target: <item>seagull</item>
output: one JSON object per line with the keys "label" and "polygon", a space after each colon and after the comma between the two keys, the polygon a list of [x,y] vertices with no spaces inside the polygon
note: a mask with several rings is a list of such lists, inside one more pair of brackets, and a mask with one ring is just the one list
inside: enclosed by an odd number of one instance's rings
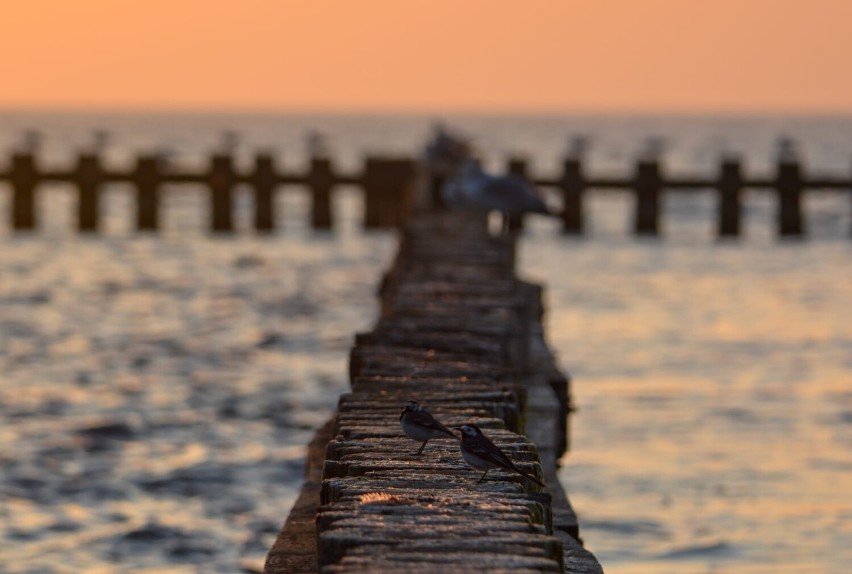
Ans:
{"label": "seagull", "polygon": [[41,145],[42,139],[42,133],[34,129],[27,129],[22,133],[18,147],[19,151],[25,153],[32,155],[36,154]]}
{"label": "seagull", "polygon": [[305,140],[308,153],[311,158],[328,158],[330,155],[329,145],[325,133],[317,130],[309,130],[305,136]]}
{"label": "seagull", "polygon": [[544,488],[545,486],[540,480],[517,467],[505,453],[483,434],[482,430],[476,424],[466,424],[457,428],[462,434],[460,449],[462,457],[467,464],[476,470],[484,471],[478,482],[482,482],[490,469],[499,468],[514,472]]}
{"label": "seagull", "polygon": [[650,162],[657,161],[665,150],[666,142],[664,138],[660,136],[652,136],[647,138],[646,138],[640,150],[639,156],[641,160]]}
{"label": "seagull", "polygon": [[458,440],[458,437],[447,427],[437,420],[426,410],[415,401],[409,400],[406,404],[400,416],[400,423],[403,431],[409,438],[423,442],[416,454],[420,455],[430,439],[439,438],[451,437]]}
{"label": "seagull", "polygon": [[524,179],[515,175],[504,175],[494,176],[486,173],[477,159],[467,159],[462,165],[458,175],[446,183],[442,191],[446,203],[454,208],[484,211],[499,211],[511,218],[527,213],[553,214],[531,184]]}
{"label": "seagull", "polygon": [[567,148],[567,157],[579,160],[584,156],[588,147],[589,138],[584,134],[577,134],[570,137]]}
{"label": "seagull", "polygon": [[782,135],[776,140],[776,156],[780,163],[792,163],[796,161],[798,155],[796,143],[790,136]]}
{"label": "seagull", "polygon": [[104,129],[95,129],[92,133],[91,151],[96,154],[103,152],[106,148],[110,141],[111,133]]}
{"label": "seagull", "polygon": [[232,155],[238,147],[240,142],[240,137],[238,131],[227,129],[220,133],[219,152],[225,155]]}
{"label": "seagull", "polygon": [[451,131],[442,122],[436,122],[433,126],[433,137],[426,145],[423,152],[425,164],[433,174],[445,177],[452,175],[466,158],[470,157],[472,151],[470,142],[465,138]]}

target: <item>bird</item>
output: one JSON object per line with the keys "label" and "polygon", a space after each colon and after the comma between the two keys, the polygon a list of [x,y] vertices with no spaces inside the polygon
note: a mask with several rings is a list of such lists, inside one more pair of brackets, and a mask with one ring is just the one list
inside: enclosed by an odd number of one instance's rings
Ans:
{"label": "bird", "polygon": [[779,163],[794,163],[797,159],[798,154],[795,142],[790,136],[782,135],[776,140],[776,156]]}
{"label": "bird", "polygon": [[434,418],[435,417],[415,401],[409,400],[406,404],[400,416],[400,424],[402,429],[407,436],[414,440],[423,441],[416,455],[421,455],[428,441],[435,438],[440,438],[451,437],[459,441],[458,437],[454,432]]}
{"label": "bird", "polygon": [[650,136],[645,139],[640,149],[639,156],[641,161],[650,162],[658,162],[666,148],[666,139],[660,136]]}
{"label": "bird", "polygon": [[467,138],[449,129],[442,122],[434,122],[433,127],[433,136],[426,144],[423,151],[423,159],[429,171],[434,175],[444,178],[452,175],[466,158],[470,157],[472,150],[472,145]]}
{"label": "bird", "polygon": [[326,158],[330,157],[330,151],[326,134],[318,130],[311,130],[306,133],[305,140],[308,153],[310,158]]}
{"label": "bird", "polygon": [[485,172],[478,160],[470,158],[465,160],[454,178],[447,181],[442,190],[443,197],[448,206],[455,208],[482,211],[499,211],[509,217],[516,217],[526,213],[553,214],[531,184],[523,178],[512,174],[494,176]]}
{"label": "bird", "polygon": [[43,134],[35,129],[27,129],[22,133],[18,147],[18,151],[32,155],[36,154],[41,146],[42,139]]}
{"label": "bird", "polygon": [[476,424],[466,424],[455,429],[461,432],[460,450],[462,457],[467,464],[476,470],[484,472],[478,482],[481,483],[490,469],[499,468],[514,472],[544,488],[546,486],[540,480],[517,467],[506,454],[487,437]]}

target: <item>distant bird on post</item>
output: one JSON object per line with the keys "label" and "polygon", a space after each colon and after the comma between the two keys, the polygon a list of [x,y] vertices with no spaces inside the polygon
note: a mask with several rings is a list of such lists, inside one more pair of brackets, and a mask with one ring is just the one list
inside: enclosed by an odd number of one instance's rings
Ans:
{"label": "distant bird on post", "polygon": [[650,136],[644,141],[639,154],[640,161],[651,162],[658,162],[666,147],[666,140],[660,136]]}
{"label": "distant bird on post", "polygon": [[105,150],[110,141],[111,136],[110,132],[104,129],[97,129],[92,132],[91,147],[91,153],[98,154]]}
{"label": "distant bird on post", "polygon": [[579,160],[585,155],[588,147],[589,139],[585,134],[577,134],[570,137],[567,148],[567,156],[572,159]]}
{"label": "distant bird on post", "polygon": [[305,136],[306,147],[310,158],[328,158],[330,155],[330,150],[326,136],[323,132],[316,130],[309,130]]}
{"label": "distant bird on post", "polygon": [[457,428],[461,433],[460,449],[462,457],[468,465],[475,469],[483,472],[478,482],[482,482],[489,470],[498,468],[516,473],[544,488],[545,486],[540,480],[517,467],[506,454],[485,435],[476,424],[466,424]]}
{"label": "distant bird on post", "polygon": [[403,431],[409,438],[420,441],[423,441],[416,455],[420,455],[430,439],[441,438],[451,437],[458,440],[458,436],[436,419],[426,410],[415,401],[408,401],[405,406],[400,416],[400,423]]}
{"label": "distant bird on post", "polygon": [[466,159],[470,158],[472,151],[472,147],[469,141],[460,135],[451,131],[442,122],[436,122],[433,126],[433,136],[426,145],[423,152],[423,158],[428,170],[433,175],[443,177],[451,177],[458,169]]}
{"label": "distant bird on post", "polygon": [[18,146],[18,151],[32,155],[35,155],[40,149],[43,138],[41,132],[34,129],[26,129],[21,135]]}
{"label": "distant bird on post", "polygon": [[536,192],[534,186],[524,179],[515,175],[490,175],[485,172],[477,159],[466,159],[457,176],[446,182],[443,189],[444,200],[450,207],[482,211],[499,211],[508,217],[518,216],[528,213],[537,213],[547,215],[553,215],[544,201]]}
{"label": "distant bird on post", "polygon": [[228,129],[221,131],[218,152],[224,155],[232,155],[238,147],[240,142],[240,137],[237,131]]}
{"label": "distant bird on post", "polygon": [[795,163],[798,158],[798,152],[796,144],[794,140],[788,136],[782,135],[776,140],[776,157],[779,163]]}

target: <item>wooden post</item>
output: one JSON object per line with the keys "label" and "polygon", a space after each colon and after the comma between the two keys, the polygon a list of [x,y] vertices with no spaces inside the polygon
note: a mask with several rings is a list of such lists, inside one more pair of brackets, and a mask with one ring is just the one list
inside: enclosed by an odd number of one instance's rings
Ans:
{"label": "wooden post", "polygon": [[659,228],[661,180],[659,161],[655,159],[640,159],[637,165],[634,182],[634,187],[636,195],[636,208],[634,230],[637,235],[659,236]]}
{"label": "wooden post", "polygon": [[[507,172],[511,175],[513,175],[523,179],[527,179],[527,162],[525,158],[514,156],[509,158],[507,165]],[[523,215],[519,214],[512,216],[508,216],[504,224],[505,228],[511,232],[523,230]]]}
{"label": "wooden post", "polygon": [[277,175],[272,153],[259,153],[255,159],[255,168],[252,178],[255,197],[254,226],[258,232],[268,233],[275,229],[275,212],[274,193],[277,183]]}
{"label": "wooden post", "polygon": [[733,157],[727,157],[722,160],[718,184],[719,201],[718,214],[718,236],[723,237],[736,237],[740,235],[742,214],[741,203],[741,192],[742,188],[741,165],[739,158]]}
{"label": "wooden post", "polygon": [[137,230],[142,231],[156,231],[159,227],[159,211],[160,189],[162,178],[160,171],[160,158],[155,155],[145,155],[138,158],[135,172],[133,178],[137,188]]}
{"label": "wooden post", "polygon": [[216,232],[233,232],[233,189],[235,176],[232,155],[222,152],[213,154],[208,177],[208,183],[210,188],[211,206],[211,231]]}
{"label": "wooden post", "polygon": [[326,157],[316,156],[311,158],[310,170],[308,176],[308,186],[311,192],[312,202],[312,228],[317,229],[332,229],[332,223],[331,194],[335,181],[330,159]]}
{"label": "wooden post", "polygon": [[781,237],[801,237],[804,231],[801,202],[802,191],[803,187],[801,169],[798,159],[794,157],[781,157],[778,163],[776,185],[778,196],[778,232]]}
{"label": "wooden post", "polygon": [[73,178],[79,190],[78,210],[78,229],[82,232],[94,232],[98,230],[100,210],[100,188],[103,178],[99,157],[96,153],[87,152],[80,154],[76,171]]}
{"label": "wooden post", "polygon": [[416,182],[416,162],[410,158],[397,158],[392,161],[394,186],[390,204],[387,210],[388,226],[401,227],[408,218],[413,207]]}
{"label": "wooden post", "polygon": [[448,178],[446,175],[433,172],[429,172],[427,181],[429,198],[429,205],[432,209],[441,210],[446,210],[447,206],[443,196],[443,188]]}
{"label": "wooden post", "polygon": [[38,172],[35,162],[34,154],[30,152],[19,152],[12,155],[11,163],[10,180],[12,188],[12,201],[11,222],[14,230],[29,230],[36,228],[35,193],[39,178]]}
{"label": "wooden post", "polygon": [[364,194],[364,225],[365,229],[376,229],[381,227],[381,216],[382,200],[380,196],[388,186],[386,180],[386,172],[384,168],[385,160],[381,158],[371,157],[367,157],[365,162],[362,185]]}
{"label": "wooden post", "polygon": [[365,213],[364,226],[368,229],[390,228],[401,224],[406,216],[410,201],[411,188],[415,171],[413,159],[367,157],[362,182],[365,200]]}
{"label": "wooden post", "polygon": [[584,203],[583,198],[586,187],[580,156],[572,156],[565,159],[563,163],[563,172],[560,185],[563,197],[563,210],[562,214],[563,228],[563,234],[581,235],[584,231]]}

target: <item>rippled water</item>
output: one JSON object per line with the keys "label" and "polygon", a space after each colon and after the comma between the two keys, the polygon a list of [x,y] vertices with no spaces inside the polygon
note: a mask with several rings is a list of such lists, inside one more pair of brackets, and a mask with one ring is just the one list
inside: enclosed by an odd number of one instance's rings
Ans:
{"label": "rippled water", "polygon": [[847,278],[852,247],[846,243],[767,246],[694,244],[622,246],[602,243],[527,246],[528,264],[549,278],[549,333],[563,361],[575,377],[575,397],[580,409],[573,421],[573,448],[560,474],[580,515],[582,534],[610,572],[842,572],[852,560],[852,387],[852,312],[849,305],[852,289]]}
{"label": "rippled water", "polygon": [[[132,234],[129,190],[117,186],[106,195],[105,236],[83,239],[70,231],[73,200],[67,188],[52,186],[40,198],[45,230],[16,237],[0,224],[0,571],[13,572],[230,572],[260,566],[301,482],[303,446],[346,388],[346,360],[353,333],[369,326],[376,313],[374,289],[396,246],[392,234],[363,234],[356,228],[361,209],[355,192],[345,189],[336,206],[342,225],[330,235],[306,230],[306,197],[292,192],[281,199],[283,229],[271,238],[208,238],[203,231],[207,207],[193,188],[169,193],[164,233],[148,238]],[[806,212],[814,233],[804,242],[777,242],[773,236],[774,203],[764,194],[747,195],[746,238],[725,244],[713,239],[713,197],[666,197],[664,240],[639,242],[628,236],[631,201],[611,194],[591,200],[592,238],[561,238],[551,222],[535,221],[520,248],[523,273],[547,284],[549,339],[575,380],[573,447],[560,474],[580,515],[584,539],[610,572],[838,572],[852,562],[852,297],[849,199],[828,194],[807,199]],[[625,171],[644,134],[664,134],[672,141],[666,164],[675,170],[713,172],[719,149],[737,147],[755,171],[769,169],[772,139],[782,132],[799,136],[809,167],[848,172],[852,141],[851,119],[551,118],[468,117],[456,122],[475,136],[492,165],[509,152],[527,152],[543,172],[555,170],[569,131],[593,133],[592,163],[597,170]],[[285,164],[300,165],[304,129],[317,126],[328,133],[341,165],[354,168],[365,151],[413,151],[427,133],[428,118],[18,115],[0,113],[0,149],[8,146],[18,128],[35,125],[47,131],[47,159],[65,163],[93,127],[109,126],[116,132],[109,160],[126,163],[140,149],[169,144],[180,162],[199,164],[222,127],[238,127],[245,135],[246,147],[275,145]],[[250,204],[240,197],[238,223],[245,228]],[[8,195],[0,189],[0,217],[7,222]]]}
{"label": "rippled water", "polygon": [[305,444],[330,411],[345,384],[346,360],[354,328],[364,328],[373,315],[372,288],[392,246],[387,237],[301,241],[240,238],[232,240],[127,238],[111,240],[49,240],[33,237],[7,241],[0,282],[3,384],[0,388],[0,462],[2,466],[0,522],[0,570],[15,572],[116,572],[116,564],[135,572],[196,572],[194,564],[208,564],[206,571],[234,572],[239,561],[260,565],[300,485]]}

